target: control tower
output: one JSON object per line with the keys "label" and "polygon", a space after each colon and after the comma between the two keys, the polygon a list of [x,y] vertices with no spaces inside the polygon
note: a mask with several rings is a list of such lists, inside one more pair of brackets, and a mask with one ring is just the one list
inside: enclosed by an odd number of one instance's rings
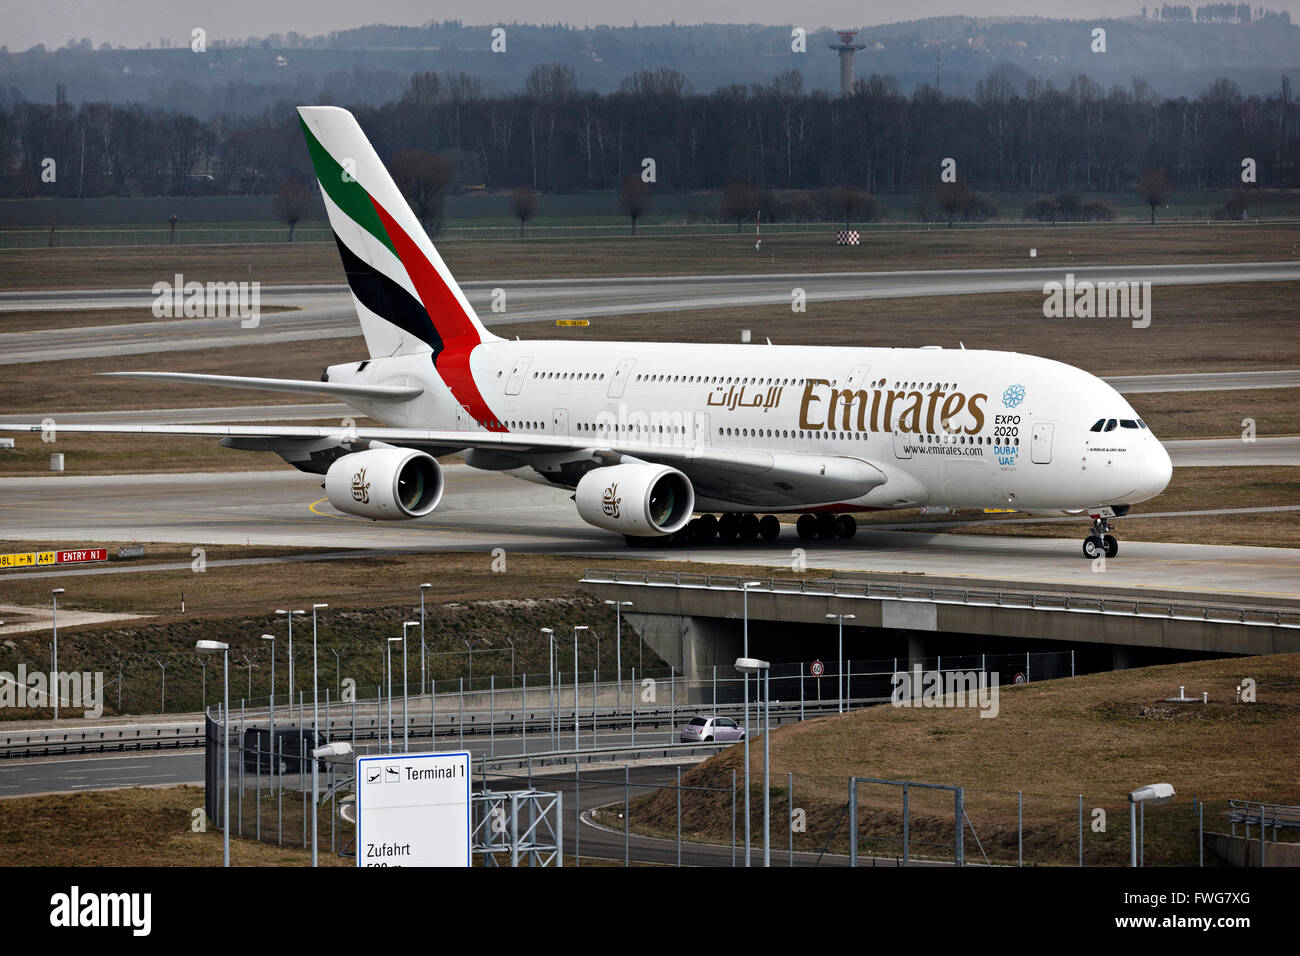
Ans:
{"label": "control tower", "polygon": [[837,31],[839,42],[831,44],[829,48],[838,52],[840,61],[841,95],[846,97],[851,94],[855,78],[855,69],[854,64],[856,52],[865,48],[865,44],[856,43],[857,31]]}

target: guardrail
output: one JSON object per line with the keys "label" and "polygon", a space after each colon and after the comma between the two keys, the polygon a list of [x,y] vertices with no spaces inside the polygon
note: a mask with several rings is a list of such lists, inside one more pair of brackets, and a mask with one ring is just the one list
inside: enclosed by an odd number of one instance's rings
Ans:
{"label": "guardrail", "polygon": [[1300,629],[1300,609],[1203,603],[1136,597],[1121,594],[1091,595],[995,588],[862,582],[852,581],[760,578],[673,571],[586,569],[582,583],[635,584],[640,586],[740,590],[743,581],[758,580],[761,586],[749,589],[751,593],[798,594],[975,606],[990,606],[1041,611],[1073,612]]}
{"label": "guardrail", "polygon": [[[201,721],[175,723],[21,729],[0,731],[0,759],[26,758],[199,748],[204,745],[204,727]],[[433,741],[439,738],[478,739],[495,736],[523,735],[526,726],[528,735],[538,739],[550,736],[551,711],[531,709],[525,712],[504,708],[494,716],[482,712],[435,714],[436,726],[429,720],[418,721],[409,715],[408,739]],[[579,734],[624,731],[633,727],[659,733],[700,711],[726,716],[740,716],[741,708],[732,704],[716,707],[684,704],[674,708],[662,706],[635,711],[610,708],[593,714],[578,708]],[[372,700],[341,717],[335,712],[321,717],[320,730],[322,737],[352,741],[377,740],[388,734],[387,710],[377,714]],[[771,702],[771,722],[775,725],[835,711],[838,702],[832,700]],[[232,714],[232,727],[261,728],[270,724],[267,710]],[[561,734],[572,734],[574,711],[557,709],[555,716]],[[300,727],[297,711],[291,716],[277,716],[277,726]],[[393,737],[402,734],[400,709],[394,700]],[[845,700],[846,707],[880,703],[880,697]],[[300,726],[310,726],[310,711]]]}

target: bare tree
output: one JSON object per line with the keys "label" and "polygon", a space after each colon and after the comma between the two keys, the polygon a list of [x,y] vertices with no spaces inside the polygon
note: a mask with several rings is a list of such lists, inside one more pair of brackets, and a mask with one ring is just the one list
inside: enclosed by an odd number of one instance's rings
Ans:
{"label": "bare tree", "polygon": [[1165,204],[1172,185],[1163,169],[1153,169],[1147,171],[1138,182],[1137,191],[1145,203],[1151,208],[1150,224],[1155,224],[1155,211],[1158,206]]}
{"label": "bare tree", "polygon": [[403,149],[396,154],[390,164],[390,170],[395,181],[407,199],[425,231],[431,236],[436,234],[441,224],[446,198],[451,188],[454,177],[453,166],[447,157],[418,149]]}
{"label": "bare tree", "polygon": [[520,220],[520,238],[524,236],[524,226],[527,221],[535,216],[538,208],[538,197],[536,192],[528,186],[517,187],[510,195],[510,204],[513,215]]}
{"label": "bare tree", "polygon": [[632,235],[636,234],[636,221],[648,212],[650,204],[650,193],[648,185],[635,173],[624,180],[620,192],[620,207],[623,213],[630,217]]}
{"label": "bare tree", "polygon": [[273,200],[273,211],[277,218],[287,223],[289,227],[289,241],[293,242],[297,223],[305,216],[312,198],[308,187],[299,181],[291,179],[283,183]]}
{"label": "bare tree", "polygon": [[740,234],[744,220],[752,217],[757,213],[759,206],[759,191],[747,180],[733,180],[726,185],[722,202],[721,213],[728,218],[734,218],[737,223],[737,232]]}

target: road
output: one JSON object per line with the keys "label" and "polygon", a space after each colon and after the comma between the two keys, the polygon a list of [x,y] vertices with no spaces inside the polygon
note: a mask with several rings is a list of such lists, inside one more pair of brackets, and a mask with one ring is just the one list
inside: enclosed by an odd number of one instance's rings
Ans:
{"label": "road", "polygon": [[[9,540],[130,540],[195,544],[249,544],[340,549],[484,552],[500,547],[511,553],[579,555],[597,565],[629,556],[621,538],[586,525],[577,517],[567,492],[453,464],[446,469],[446,495],[431,517],[404,523],[379,523],[338,513],[321,500],[320,478],[290,471],[124,476],[72,476],[0,479],[0,525]],[[866,570],[1038,583],[1097,585],[1097,576],[1073,539],[1033,538],[863,529],[853,542],[801,542],[788,526],[774,544],[638,549],[637,560],[656,559],[789,566],[800,548],[809,571]],[[1113,586],[1184,590],[1220,596],[1300,597],[1300,549],[1143,542],[1126,539],[1123,521],[1117,522],[1123,550],[1107,582]],[[53,569],[40,574],[101,573],[99,569]],[[1162,512],[1157,501],[1137,509]],[[1080,540],[1087,522],[1079,521]],[[137,566],[113,564],[124,571]]]}
{"label": "road", "polygon": [[[1213,264],[963,270],[932,270],[730,276],[629,277],[596,279],[524,280],[461,283],[466,294],[487,326],[577,318],[790,303],[793,288],[803,289],[809,302],[1043,290],[1044,283],[1072,272],[1077,280],[1146,281],[1163,285],[1300,280],[1300,262]],[[0,334],[0,364],[6,364],[275,343],[358,335],[355,313],[345,286],[267,286],[260,288],[260,305],[291,306],[295,311],[263,314],[255,328],[244,328],[238,318],[192,318],[117,325]],[[145,289],[88,291],[0,293],[0,311],[57,309],[62,310],[152,306],[155,297]],[[491,311],[494,289],[504,289],[506,312]]]}

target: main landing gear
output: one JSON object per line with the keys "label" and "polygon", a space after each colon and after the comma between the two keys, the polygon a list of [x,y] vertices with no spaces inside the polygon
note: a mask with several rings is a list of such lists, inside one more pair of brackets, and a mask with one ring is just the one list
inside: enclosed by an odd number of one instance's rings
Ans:
{"label": "main landing gear", "polygon": [[1098,516],[1093,519],[1093,525],[1091,533],[1084,539],[1082,547],[1083,553],[1088,559],[1094,559],[1104,554],[1106,558],[1114,558],[1118,552],[1118,541],[1110,532],[1114,530],[1105,516]]}
{"label": "main landing gear", "polygon": [[[758,541],[775,542],[781,535],[781,524],[776,515],[766,515],[726,513],[720,515],[704,514],[692,519],[685,527],[668,537],[656,537],[625,535],[625,540],[630,547],[661,547],[667,545],[681,546],[710,543],[716,538],[722,543],[752,544]],[[805,513],[797,521],[796,530],[800,539],[849,540],[856,534],[857,526],[855,519],[849,514]]]}

